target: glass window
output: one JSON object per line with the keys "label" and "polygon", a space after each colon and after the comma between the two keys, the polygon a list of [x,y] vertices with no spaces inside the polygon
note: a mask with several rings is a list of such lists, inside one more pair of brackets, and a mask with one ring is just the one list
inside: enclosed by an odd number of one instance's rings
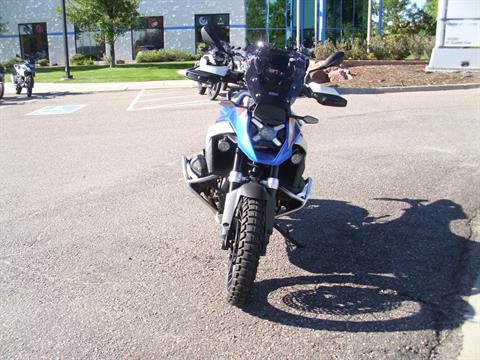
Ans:
{"label": "glass window", "polygon": [[22,57],[31,56],[35,57],[38,59],[44,58],[49,59],[48,47],[47,28],[46,23],[30,23],[28,24],[19,24],[19,33],[20,39],[21,53]]}
{"label": "glass window", "polygon": [[210,25],[213,29],[219,38],[219,39],[229,43],[230,42],[229,33],[229,14],[206,14],[202,15],[195,15],[195,29],[196,37],[195,35],[196,46],[197,48],[199,43],[203,42],[201,35],[201,29],[203,26]]}
{"label": "glass window", "polygon": [[287,21],[289,18],[288,11],[291,9],[286,0],[266,0],[262,1],[254,0],[247,0],[247,44],[254,44],[258,41],[263,41],[280,48],[285,47],[287,36]]}
{"label": "glass window", "polygon": [[137,52],[144,50],[149,50],[164,49],[164,24],[162,16],[154,16],[152,17],[141,17],[138,22],[135,28],[132,32],[132,48],[133,56],[135,59]]}
{"label": "glass window", "polygon": [[94,31],[83,31],[76,27],[75,28],[75,37],[76,53],[78,53],[92,58],[96,60],[101,60],[105,51],[105,45],[103,42],[99,42],[96,37],[97,33]]}

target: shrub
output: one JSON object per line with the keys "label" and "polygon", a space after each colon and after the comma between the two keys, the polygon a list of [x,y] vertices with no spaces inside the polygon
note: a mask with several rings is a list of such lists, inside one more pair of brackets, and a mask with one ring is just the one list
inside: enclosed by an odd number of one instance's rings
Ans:
{"label": "shrub", "polygon": [[337,51],[344,51],[346,59],[366,59],[368,56],[366,47],[363,43],[361,39],[357,38],[351,40],[340,41],[335,44],[330,40],[326,40],[324,45],[319,44],[315,47],[314,52],[317,59],[326,59],[328,56]]}
{"label": "shrub", "polygon": [[376,36],[372,37],[372,38],[370,42],[370,48],[371,54],[372,52],[376,59],[380,60],[387,59],[389,56],[389,51],[387,47],[385,45],[384,40],[380,37]]}
{"label": "shrub", "polygon": [[410,41],[408,35],[400,34],[393,34],[382,37],[376,37],[372,38],[370,49],[371,49],[377,59],[389,59],[402,60],[408,57],[410,53]]}
{"label": "shrub", "polygon": [[22,58],[16,56],[9,59],[2,64],[1,65],[3,68],[5,72],[14,73],[15,73],[15,71],[13,67],[13,64],[17,64],[22,62]]}
{"label": "shrub", "polygon": [[346,58],[356,60],[367,59],[368,55],[366,45],[364,45],[361,39],[357,38],[356,38],[351,42],[350,47],[350,49],[346,51]]}
{"label": "shrub", "polygon": [[410,51],[412,56],[416,59],[420,59],[424,56],[430,56],[430,53],[433,48],[434,42],[431,42],[432,38],[428,36],[424,36],[416,34],[410,37]]}
{"label": "shrub", "polygon": [[49,64],[49,63],[48,59],[42,58],[44,59],[39,59],[38,62],[39,66],[48,66]]}
{"label": "shrub", "polygon": [[319,43],[318,43],[314,49],[314,53],[317,60],[323,60],[336,51],[337,51],[336,47],[330,39],[328,39],[323,43],[325,44]]}
{"label": "shrub", "polygon": [[135,59],[137,63],[161,62],[178,61],[184,61],[195,60],[195,56],[189,53],[190,52],[181,51],[174,49],[160,49],[158,50],[150,50],[140,51],[137,55]]}
{"label": "shrub", "polygon": [[199,59],[204,55],[204,51],[203,53],[202,49],[207,49],[208,47],[205,43],[201,42],[197,45],[196,52],[196,58]]}
{"label": "shrub", "polygon": [[83,65],[83,60],[84,62],[85,56],[82,54],[80,54],[76,53],[78,54],[73,54],[70,58],[70,64],[73,65]]}
{"label": "shrub", "polygon": [[77,54],[79,53],[75,54],[70,57],[70,61],[71,65],[93,65],[93,57],[94,56],[90,55]]}

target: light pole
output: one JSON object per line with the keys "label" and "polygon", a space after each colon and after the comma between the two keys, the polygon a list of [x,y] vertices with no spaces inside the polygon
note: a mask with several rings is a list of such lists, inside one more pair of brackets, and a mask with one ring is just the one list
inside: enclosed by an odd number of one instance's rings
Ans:
{"label": "light pole", "polygon": [[66,80],[73,79],[73,77],[70,73],[70,72],[68,45],[67,24],[66,19],[65,0],[62,0],[62,5],[63,27],[64,45],[65,67],[65,73],[63,78],[61,79]]}

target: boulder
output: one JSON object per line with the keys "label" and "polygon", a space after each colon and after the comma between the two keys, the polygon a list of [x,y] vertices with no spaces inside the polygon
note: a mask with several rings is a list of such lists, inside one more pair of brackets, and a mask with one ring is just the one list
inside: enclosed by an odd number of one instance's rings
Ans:
{"label": "boulder", "polygon": [[312,82],[320,83],[324,83],[329,82],[329,77],[327,73],[323,70],[313,70],[309,75]]}
{"label": "boulder", "polygon": [[349,69],[341,68],[332,68],[328,73],[328,77],[331,83],[332,82],[338,82],[350,80],[354,77],[350,74],[350,73]]}

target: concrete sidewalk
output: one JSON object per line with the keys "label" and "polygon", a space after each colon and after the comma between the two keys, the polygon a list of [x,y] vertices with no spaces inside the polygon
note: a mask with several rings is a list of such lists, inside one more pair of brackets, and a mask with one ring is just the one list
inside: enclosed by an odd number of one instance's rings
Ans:
{"label": "concrete sidewalk", "polygon": [[[38,94],[45,93],[57,93],[61,92],[76,93],[107,92],[120,91],[158,89],[167,88],[193,88],[197,86],[196,82],[186,79],[184,80],[148,81],[142,82],[96,83],[77,83],[68,81],[57,83],[36,83],[33,92]],[[421,91],[434,91],[464,89],[479,88],[480,84],[475,83],[469,84],[456,84],[438,85],[416,86],[394,87],[362,88],[337,88],[340,94],[346,95],[355,94],[376,94]],[[12,83],[8,81],[4,83],[6,84],[5,94],[15,94],[15,89]]]}
{"label": "concrete sidewalk", "polygon": [[[101,92],[123,91],[132,90],[154,89],[163,88],[192,88],[196,86],[196,82],[189,80],[168,80],[164,81],[129,82],[113,83],[76,83],[68,81],[57,83],[44,83],[36,82],[32,93],[52,93],[61,92],[78,93]],[[5,82],[6,88],[5,90],[6,94],[15,94],[15,89],[12,83],[7,81]]]}

